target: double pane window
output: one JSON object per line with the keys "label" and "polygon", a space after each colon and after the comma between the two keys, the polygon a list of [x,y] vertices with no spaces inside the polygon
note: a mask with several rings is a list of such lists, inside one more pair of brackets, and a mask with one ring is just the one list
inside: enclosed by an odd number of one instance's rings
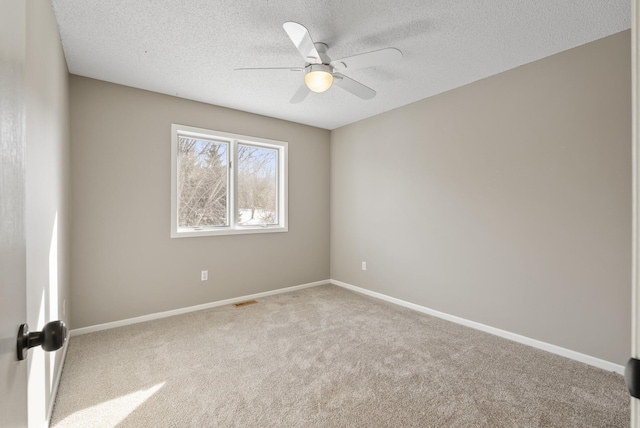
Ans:
{"label": "double pane window", "polygon": [[178,125],[172,125],[172,237],[243,233],[282,232],[287,230],[287,184],[286,180],[287,160],[287,143]]}

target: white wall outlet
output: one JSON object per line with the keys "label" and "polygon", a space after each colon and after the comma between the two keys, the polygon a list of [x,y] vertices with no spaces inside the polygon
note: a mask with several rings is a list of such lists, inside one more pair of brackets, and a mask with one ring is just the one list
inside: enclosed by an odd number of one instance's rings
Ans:
{"label": "white wall outlet", "polygon": [[362,270],[365,271],[367,270],[367,266],[366,261],[362,261]]}
{"label": "white wall outlet", "polygon": [[207,281],[208,279],[208,270],[205,270],[201,271],[201,281]]}

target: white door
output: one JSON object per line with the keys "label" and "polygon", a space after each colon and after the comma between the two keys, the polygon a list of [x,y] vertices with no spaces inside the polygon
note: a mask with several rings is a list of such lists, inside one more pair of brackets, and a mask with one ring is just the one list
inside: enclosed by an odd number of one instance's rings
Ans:
{"label": "white door", "polygon": [[[640,52],[640,32],[638,27],[640,20],[638,14],[640,10],[640,0],[632,0],[632,117],[633,129],[632,134],[633,156],[633,214],[632,218],[633,224],[633,264],[632,287],[632,357],[640,360],[640,283],[639,279],[640,257],[640,137],[639,127],[640,121],[640,93],[639,89],[640,81],[638,74],[640,70],[639,64]],[[640,428],[640,399],[631,398],[631,428]]]}
{"label": "white door", "polygon": [[22,0],[3,0],[0,4],[0,427],[27,427],[27,361],[17,362],[16,339],[19,325],[26,321],[26,291],[24,190],[25,176],[24,167],[25,133],[24,70],[26,46],[26,2]]}

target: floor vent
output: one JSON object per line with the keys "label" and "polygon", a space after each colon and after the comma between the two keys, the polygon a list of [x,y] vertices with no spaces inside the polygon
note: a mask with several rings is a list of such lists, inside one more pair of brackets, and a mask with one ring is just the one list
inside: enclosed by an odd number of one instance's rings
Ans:
{"label": "floor vent", "polygon": [[247,301],[234,304],[235,307],[242,307],[258,303],[256,300],[249,300],[251,301]]}

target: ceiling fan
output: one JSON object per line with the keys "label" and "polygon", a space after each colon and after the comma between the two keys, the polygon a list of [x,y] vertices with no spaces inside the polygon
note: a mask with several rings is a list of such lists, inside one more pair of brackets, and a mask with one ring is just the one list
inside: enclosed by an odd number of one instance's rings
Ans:
{"label": "ceiling fan", "polygon": [[294,22],[285,22],[282,26],[306,62],[304,67],[240,68],[235,71],[254,70],[286,70],[304,72],[304,82],[290,100],[291,103],[300,103],[306,98],[310,91],[321,93],[329,89],[333,84],[363,99],[371,99],[376,95],[376,91],[344,75],[338,71],[363,68],[385,63],[389,63],[400,60],[403,52],[395,48],[386,48],[370,52],[355,55],[336,60],[332,60],[327,54],[328,46],[324,43],[314,43],[307,29],[301,24]]}

